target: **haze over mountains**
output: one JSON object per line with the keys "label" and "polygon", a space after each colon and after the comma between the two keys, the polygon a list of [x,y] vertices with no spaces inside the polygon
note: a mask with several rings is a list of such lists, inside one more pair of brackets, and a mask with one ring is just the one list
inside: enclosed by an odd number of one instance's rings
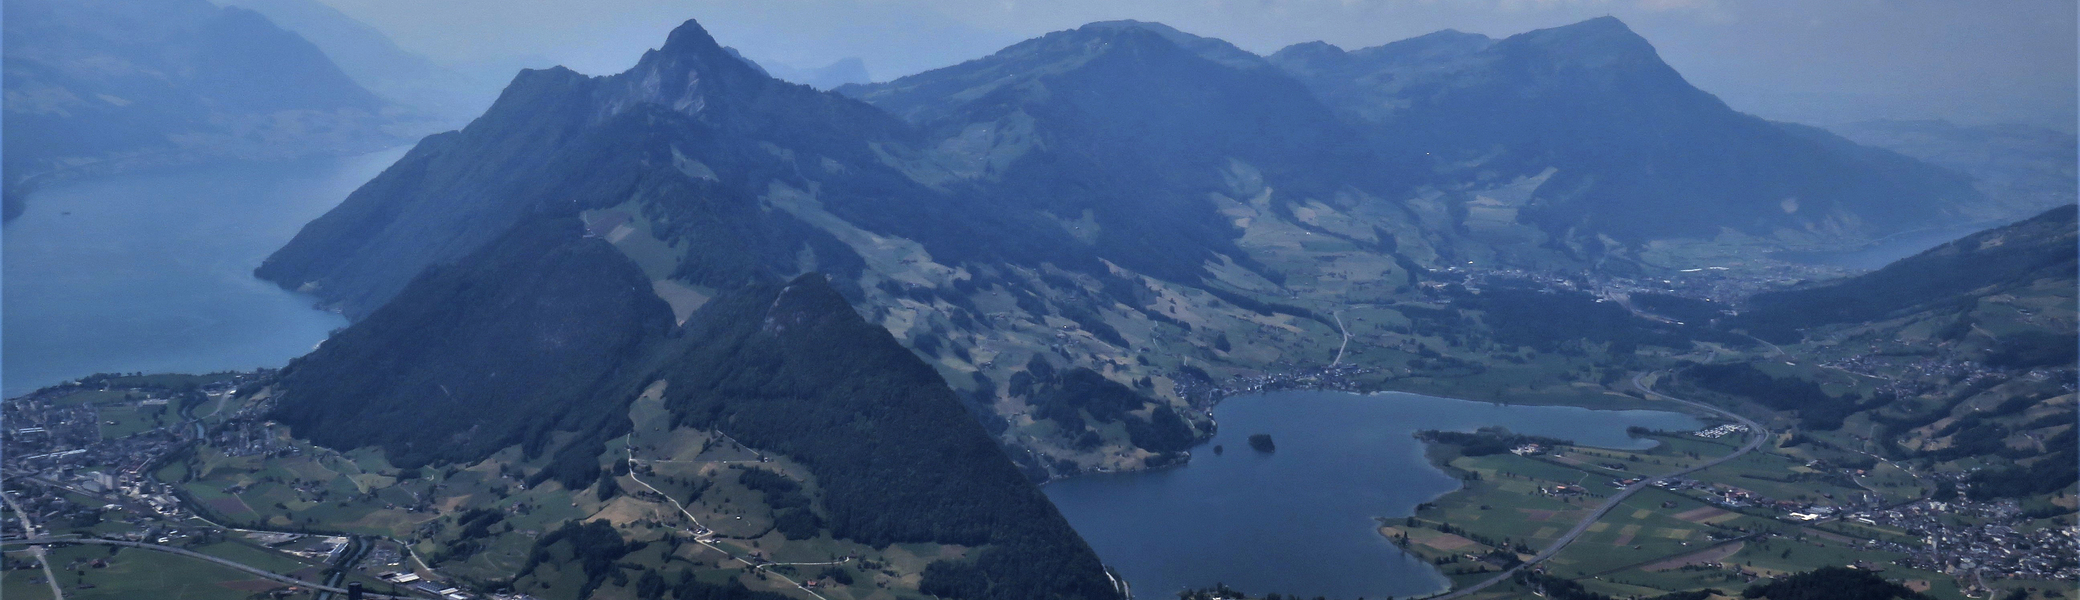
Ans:
{"label": "haze over mountains", "polygon": [[511,72],[458,69],[443,65],[402,48],[378,30],[315,0],[229,0],[222,4],[257,11],[281,27],[297,33],[316,46],[348,76],[377,95],[417,112],[417,118],[429,121],[426,133],[455,127],[477,116],[509,79]]}
{"label": "haze over mountains", "polygon": [[864,84],[872,81],[864,62],[856,57],[840,59],[822,67],[812,68],[797,68],[774,62],[759,62],[743,56],[734,49],[728,50],[774,78],[805,85],[821,90],[828,90],[848,84]]}
{"label": "haze over mountains", "polygon": [[[1608,18],[1496,40],[1449,32],[1352,52],[1312,43],[1265,58],[1157,24],[1113,21],[1047,35],[961,65],[829,93],[772,79],[688,22],[625,74],[591,78],[561,68],[522,73],[487,113],[460,131],[433,136],[265,262],[259,276],[318,296],[370,328],[386,328],[379,308],[445,265],[484,270],[490,244],[528,243],[540,219],[580,224],[621,251],[677,322],[694,321],[705,302],[743,286],[821,272],[852,305],[932,364],[1034,477],[1105,468],[1141,468],[1184,459],[1168,431],[1205,429],[1183,386],[1286,366],[1332,363],[1341,304],[1410,302],[1431,273],[1461,265],[1639,273],[1641,248],[1736,237],[1776,244],[1848,243],[1940,223],[1985,200],[1962,175],[1816,130],[1743,116],[1686,83],[1620,22]],[[1621,312],[1607,314],[1583,295],[1583,320],[1556,330],[1498,299],[1469,296],[1443,313],[1412,312],[1415,332],[1438,326],[1545,348],[1572,335],[1622,344],[1673,343],[1687,335]],[[507,322],[475,313],[524,295],[476,287],[485,297],[452,307],[454,322]],[[1111,387],[1117,408],[1059,407],[1067,385]],[[493,386],[447,386],[442,394],[489,406],[510,397]],[[603,318],[587,336],[637,340],[649,326]],[[488,347],[482,360],[522,368],[540,358]],[[1434,359],[1412,349],[1395,361],[1414,373]],[[592,283],[602,290],[641,285],[619,279]],[[587,281],[617,271],[580,268]]]}
{"label": "haze over mountains", "polygon": [[248,0],[217,5],[204,0],[144,0],[137,2],[8,0],[6,59],[6,215],[10,219],[21,211],[23,195],[38,185],[63,178],[139,168],[231,160],[264,161],[366,152],[408,142],[419,135],[455,126],[479,114],[509,73],[490,79],[470,77],[403,50],[375,30],[311,0]]}
{"label": "haze over mountains", "polygon": [[[1688,82],[1622,21],[1604,18],[1497,39],[1449,30],[1357,51],[1312,42],[1264,56],[1155,23],[1112,20],[1047,34],[960,64],[874,84],[856,60],[809,72],[759,66],[688,20],[625,72],[593,77],[562,67],[523,71],[461,129],[431,135],[268,258],[253,273],[354,320],[308,354],[219,398],[236,404],[216,427],[280,441],[263,459],[198,445],[151,471],[240,499],[240,469],[298,471],[277,503],[238,501],[255,524],[317,528],[352,519],[409,541],[426,571],[491,590],[565,597],[768,599],[830,582],[848,597],[1115,598],[1130,595],[1035,485],[1055,478],[1182,465],[1213,431],[1212,406],[1226,395],[1284,388],[1423,391],[1471,398],[1639,406],[1643,378],[1666,376],[1785,433],[1864,430],[1867,444],[1828,457],[1878,460],[1866,448],[1927,463],[1999,458],[1946,480],[1984,498],[2042,494],[2071,437],[2076,226],[2052,158],[2028,169],[1947,149],[2009,147],[2056,155],[2036,134],[1879,125],[1845,132],[1901,151],[1862,145],[1834,132],[1743,115]],[[8,0],[37,51],[8,56],[8,127],[30,127],[23,172],[9,137],[9,176],[152,158],[270,158],[399,123],[404,112],[455,110],[452,75],[323,6],[300,0],[243,0],[260,11],[156,0],[165,14],[126,14],[124,5]],[[1762,258],[1777,250],[1827,251],[1987,219],[2018,220],[1856,277]],[[1858,373],[1897,355],[1939,364],[1893,379]],[[1830,389],[1798,378],[1816,371],[1845,382]],[[1523,561],[1506,538],[1491,557]],[[1997,436],[1956,431],[1986,421]]]}
{"label": "haze over mountains", "polygon": [[5,107],[5,215],[10,219],[22,211],[22,194],[41,181],[95,172],[225,159],[264,160],[376,150],[403,141],[390,104],[355,83],[307,41],[250,10],[218,7],[204,0],[154,0],[135,2],[8,0],[6,8]]}

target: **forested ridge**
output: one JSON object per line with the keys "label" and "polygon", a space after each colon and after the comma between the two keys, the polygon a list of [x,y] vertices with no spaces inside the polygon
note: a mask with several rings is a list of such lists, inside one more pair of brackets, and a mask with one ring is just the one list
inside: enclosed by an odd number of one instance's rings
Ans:
{"label": "forested ridge", "polygon": [[[277,384],[286,391],[272,413],[299,437],[337,448],[377,446],[399,467],[478,461],[503,448],[519,444],[530,456],[561,449],[568,453],[534,479],[556,478],[572,489],[586,487],[598,474],[599,442],[627,428],[625,389],[646,348],[661,338],[672,323],[669,308],[653,294],[639,270],[605,241],[584,237],[576,220],[539,219],[523,225],[462,263],[430,269],[393,301],[281,370]],[[580,432],[580,440],[552,448],[553,433]]]}
{"label": "forested ridge", "polygon": [[966,560],[937,562],[928,567],[922,590],[940,596],[968,598],[1109,598],[1114,596],[1096,556],[966,411],[936,372],[915,357],[884,330],[861,319],[820,274],[808,274],[784,285],[761,284],[715,299],[675,337],[676,350],[655,375],[670,382],[665,401],[681,426],[721,429],[746,444],[788,456],[810,468],[823,491],[832,535],[872,545],[920,541],[986,547]]}
{"label": "forested ridge", "polygon": [[[2020,222],[1976,233],[1891,264],[1867,274],[1791,290],[1758,294],[1751,299],[1752,308],[1729,322],[1736,327],[1744,327],[1759,336],[1782,343],[1798,341],[1800,329],[1833,323],[1851,323],[1882,320],[1915,311],[1968,305],[1981,290],[2001,291],[2045,279],[2072,281],[2080,276],[2080,253],[2075,252],[2075,241],[2080,235],[2075,206],[2067,205]],[[2031,358],[2041,353],[2041,361],[2017,361],[2050,364],[2072,361],[2072,348],[2080,343],[2070,331],[2051,340],[2030,341]]]}
{"label": "forested ridge", "polygon": [[[788,283],[756,282],[715,298],[678,329],[633,264],[601,240],[583,236],[574,220],[544,220],[516,230],[462,266],[437,268],[413,283],[394,301],[284,370],[275,384],[287,390],[273,412],[299,435],[336,448],[379,446],[400,465],[474,462],[510,445],[549,459],[531,480],[557,479],[573,490],[601,481],[602,442],[629,430],[628,404],[650,381],[668,381],[665,403],[677,426],[723,431],[748,446],[792,458],[815,474],[829,519],[818,518],[800,486],[757,469],[740,473],[741,484],[761,493],[787,538],[805,540],[821,532],[873,546],[926,541],[975,548],[965,559],[929,564],[922,586],[926,592],[950,598],[1114,598],[1099,560],[966,409],[938,373],[880,328],[863,320],[821,274],[806,274]],[[614,551],[592,524],[542,539],[537,558],[559,542]],[[614,569],[587,558],[588,590]],[[576,433],[557,446],[560,432]]]}

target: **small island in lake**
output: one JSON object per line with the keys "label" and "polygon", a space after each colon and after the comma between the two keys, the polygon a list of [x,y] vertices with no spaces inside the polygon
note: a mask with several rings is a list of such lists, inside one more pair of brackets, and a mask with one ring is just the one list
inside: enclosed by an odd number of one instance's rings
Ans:
{"label": "small island in lake", "polygon": [[1276,448],[1274,442],[1269,434],[1253,434],[1248,437],[1248,443],[1255,451],[1267,453],[1274,452]]}

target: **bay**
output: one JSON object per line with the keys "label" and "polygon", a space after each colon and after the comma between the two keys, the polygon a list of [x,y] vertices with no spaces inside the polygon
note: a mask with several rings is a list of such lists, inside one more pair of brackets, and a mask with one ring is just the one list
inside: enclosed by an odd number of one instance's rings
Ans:
{"label": "bay", "polygon": [[252,269],[300,229],[403,155],[405,147],[370,154],[279,163],[238,163],[134,173],[66,182],[31,193],[24,213],[0,231],[0,367],[0,386],[8,397],[97,372],[203,372],[276,366],[307,352],[346,321],[338,315],[313,309],[313,300],[252,277]]}
{"label": "bay", "polygon": [[[1377,533],[1376,517],[1397,518],[1412,514],[1414,506],[1459,488],[1459,482],[1430,466],[1413,432],[1429,429],[1468,431],[1485,426],[1502,426],[1519,433],[1569,439],[1587,447],[1648,448],[1655,442],[1627,436],[1627,426],[1685,430],[1701,423],[1686,414],[1655,411],[1604,411],[1573,407],[1507,405],[1398,393],[1360,394],[1326,391],[1288,391],[1226,399],[1215,410],[1220,433],[1196,449],[1186,466],[1153,472],[1089,475],[1051,483],[1043,490],[1107,564],[1122,574],[1140,598],[1172,598],[1177,590],[1223,583],[1254,595],[1271,592],[1342,599],[1419,596],[1443,590],[1447,580],[1426,562],[1410,557]],[[1248,447],[1249,434],[1271,434],[1277,450],[1261,454]]]}

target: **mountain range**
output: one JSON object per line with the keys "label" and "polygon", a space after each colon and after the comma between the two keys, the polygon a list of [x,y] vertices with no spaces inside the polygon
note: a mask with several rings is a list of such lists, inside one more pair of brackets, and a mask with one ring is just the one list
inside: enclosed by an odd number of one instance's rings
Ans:
{"label": "mountain range", "polygon": [[[1182,457],[1145,446],[1086,411],[1079,419],[1046,406],[1064,380],[1035,371],[1087,371],[1132,392],[1135,429],[1158,430],[1157,408],[1205,428],[1179,385],[1332,360],[1341,304],[1418,301],[1425,277],[1463,265],[1641,272],[1636,252],[1647,244],[1713,238],[1729,231],[1760,238],[1858,240],[1934,223],[1981,198],[1964,176],[1812,129],[1744,116],[1687,83],[1621,22],[1607,18],[1495,40],[1451,31],[1349,53],[1317,42],[1263,57],[1154,23],[1106,22],[1046,35],[960,65],[829,93],[771,78],[688,22],[626,73],[593,78],[562,69],[523,72],[484,115],[459,131],[433,136],[267,260],[259,276],[313,294],[355,319],[367,318],[434,266],[462,262],[521,223],[543,217],[576,220],[623,252],[682,322],[709,299],[751,283],[820,271],[857,308],[935,366],[1030,469],[1053,473],[1162,464]],[[1495,331],[1529,322],[1469,316],[1467,326]]]}
{"label": "mountain range", "polygon": [[393,106],[353,81],[311,43],[248,9],[216,6],[204,0],[7,0],[5,30],[5,192],[8,218],[20,213],[25,191],[51,179],[144,166],[184,164],[223,159],[274,159],[375,150],[404,141],[393,128]]}
{"label": "mountain range", "polygon": [[426,57],[402,48],[379,30],[316,0],[230,0],[221,4],[258,12],[274,23],[305,38],[355,82],[388,101],[411,111],[405,125],[415,133],[428,133],[453,128],[480,114],[505,82],[510,70],[493,74],[439,64]]}
{"label": "mountain range", "polygon": [[850,84],[865,84],[872,81],[863,60],[856,57],[840,59],[822,67],[810,68],[798,68],[771,61],[761,62],[750,59],[731,49],[732,53],[737,55],[769,75],[782,80],[805,85],[821,90],[828,90]]}
{"label": "mountain range", "polygon": [[[1605,392],[1625,375],[1707,345],[1817,344],[1943,332],[1965,356],[2028,368],[2073,360],[2036,334],[2072,279],[2072,207],[1957,242],[1871,274],[1741,299],[1737,309],[1665,296],[1649,314],[1593,282],[1667,279],[1708,265],[1669,263],[1665,249],[1687,245],[1845,246],[2021,207],[1962,173],[1812,128],[1745,116],[1688,83],[1622,22],[1606,18],[1499,39],[1448,31],[1356,51],[1310,42],[1264,56],[1158,24],[1118,20],[1051,33],[960,64],[885,82],[805,85],[776,78],[688,21],[624,73],[593,77],[562,68],[521,71],[485,112],[458,130],[430,136],[267,259],[255,275],[314,297],[354,322],[256,388],[295,437],[409,470],[459,468],[516,483],[526,499],[596,515],[525,534],[458,514],[435,559],[516,589],[582,597],[605,586],[647,597],[743,597],[786,588],[683,542],[714,543],[830,558],[829,578],[873,577],[873,589],[956,598],[1115,598],[1122,590],[1034,484],[1073,474],[1176,466],[1214,429],[1209,408],[1222,394],[1284,385],[1449,391],[1485,395]],[[310,83],[365,113],[385,105],[307,44],[282,43]],[[344,29],[326,52],[395,50]],[[215,8],[217,17],[258,27],[256,12]],[[735,529],[692,523],[695,514],[736,516]],[[1837,428],[1856,405],[1806,420]],[[655,542],[644,556],[641,570],[614,562]],[[295,3],[253,0],[289,15]]]}

